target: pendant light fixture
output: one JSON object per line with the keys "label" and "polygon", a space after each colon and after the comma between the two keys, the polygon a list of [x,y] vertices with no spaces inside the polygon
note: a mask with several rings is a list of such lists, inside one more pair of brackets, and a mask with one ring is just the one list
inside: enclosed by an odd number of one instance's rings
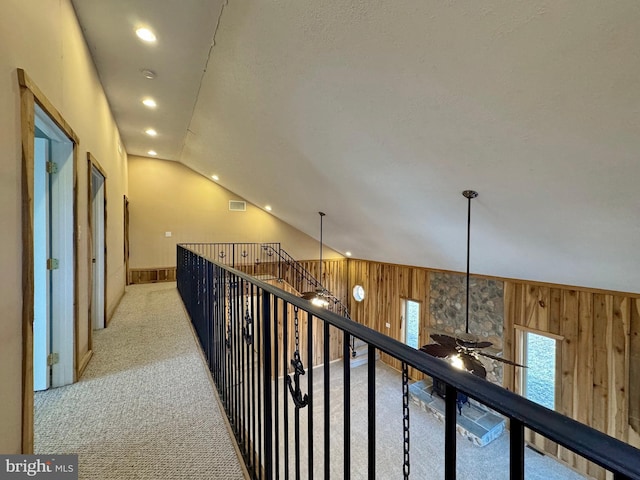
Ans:
{"label": "pendant light fixture", "polygon": [[323,218],[326,214],[322,212],[317,212],[320,216],[320,243],[319,266],[319,275],[318,284],[315,290],[316,291],[306,292],[302,294],[302,298],[309,300],[316,306],[325,307],[329,306],[328,293],[322,285],[322,273],[323,251]]}
{"label": "pendant light fixture", "polygon": [[[419,349],[432,356],[444,359],[456,368],[464,370],[482,378],[486,378],[486,370],[479,357],[484,357],[521,368],[525,366],[492,354],[487,353],[481,349],[493,346],[491,342],[482,340],[477,336],[469,333],[470,275],[470,236],[471,214],[471,200],[478,197],[478,192],[471,190],[466,190],[461,193],[468,201],[467,232],[466,283],[465,326],[465,332],[458,334],[454,337],[446,334],[430,334],[431,338],[435,343],[424,345]],[[444,395],[443,384],[439,385],[436,389],[440,395]],[[434,389],[436,384],[434,381]]]}

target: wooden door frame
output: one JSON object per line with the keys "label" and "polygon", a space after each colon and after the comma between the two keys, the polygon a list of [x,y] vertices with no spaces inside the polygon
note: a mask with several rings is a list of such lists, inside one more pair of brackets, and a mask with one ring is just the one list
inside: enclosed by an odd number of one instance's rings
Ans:
{"label": "wooden door frame", "polygon": [[124,195],[123,201],[124,217],[124,252],[125,274],[125,285],[127,286],[132,283],[130,278],[129,265],[129,250],[130,246],[129,241],[129,201],[127,195]]}
{"label": "wooden door frame", "polygon": [[87,237],[88,253],[88,275],[89,285],[91,289],[88,300],[88,350],[92,351],[93,347],[92,342],[92,333],[93,329],[92,320],[93,296],[93,273],[92,262],[94,245],[93,244],[94,235],[93,228],[93,186],[92,177],[94,168],[101,174],[104,180],[103,186],[104,192],[104,208],[103,212],[104,232],[104,293],[104,309],[103,316],[105,329],[107,325],[107,223],[107,191],[106,186],[107,176],[105,171],[101,165],[91,153],[87,151],[88,171],[88,201],[87,205],[88,217],[88,233]]}
{"label": "wooden door frame", "polygon": [[17,74],[20,91],[21,119],[22,167],[22,294],[23,299],[22,316],[22,349],[23,353],[22,364],[23,381],[22,396],[22,454],[32,454],[34,447],[34,402],[33,379],[33,339],[34,305],[34,218],[33,214],[34,172],[35,104],[39,106],[69,139],[73,145],[73,225],[74,317],[74,350],[74,381],[77,381],[79,348],[78,335],[79,330],[78,317],[78,261],[77,257],[78,245],[77,210],[77,165],[79,140],[77,136],[58,111],[26,73],[23,69],[18,68]]}

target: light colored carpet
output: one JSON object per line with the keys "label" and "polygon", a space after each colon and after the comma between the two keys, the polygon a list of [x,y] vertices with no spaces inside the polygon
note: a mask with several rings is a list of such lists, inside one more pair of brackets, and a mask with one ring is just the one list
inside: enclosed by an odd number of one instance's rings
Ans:
{"label": "light colored carpet", "polygon": [[76,384],[35,394],[35,453],[78,453],[80,479],[244,479],[241,467],[216,400],[207,369],[203,362],[174,283],[130,286],[107,329],[94,332],[94,356],[81,380]]}
{"label": "light colored carpet", "polygon": [[[401,374],[380,361],[376,365],[376,479],[402,479],[403,446]],[[444,479],[444,423],[410,402],[410,478],[423,479]],[[457,434],[457,479],[462,480],[474,480],[478,479],[505,480],[509,479],[509,437],[507,432],[487,446],[479,447]],[[367,479],[367,411],[367,365],[351,369],[351,476],[352,480]],[[343,389],[343,363],[339,361],[331,364],[331,467],[331,478],[343,478],[343,444],[344,440]],[[578,480],[584,477],[553,459],[525,448],[525,479],[530,480]],[[314,373],[314,478],[323,478],[323,368],[315,368]],[[307,472],[307,409],[302,409],[301,413],[302,461],[301,470],[305,479]],[[289,423],[289,440],[293,439],[293,426]],[[290,458],[290,472],[293,472],[293,462]],[[306,377],[304,381],[303,391],[306,392]],[[289,410],[293,412],[293,404],[289,403]],[[283,384],[280,380],[279,387],[282,393]]]}

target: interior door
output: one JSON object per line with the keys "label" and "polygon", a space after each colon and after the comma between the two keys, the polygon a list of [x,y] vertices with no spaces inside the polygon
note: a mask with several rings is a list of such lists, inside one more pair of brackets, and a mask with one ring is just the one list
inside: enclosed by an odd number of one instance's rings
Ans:
{"label": "interior door", "polygon": [[130,285],[129,270],[129,202],[127,197],[125,194],[124,199],[124,257],[125,265],[126,285]]}
{"label": "interior door", "polygon": [[34,227],[34,243],[33,248],[34,266],[33,333],[34,391],[71,384],[74,380],[75,318],[74,308],[75,292],[74,219],[74,176],[73,143],[37,104],[35,110],[34,159],[34,203],[33,207]]}
{"label": "interior door", "polygon": [[38,130],[34,142],[34,347],[33,351],[34,361],[34,390],[39,391],[49,389],[51,380],[51,367],[48,363],[48,357],[51,352],[51,336],[50,273],[47,269],[47,260],[50,256],[51,251],[50,230],[50,221],[51,195],[46,170],[46,164],[49,160],[50,149],[49,140]]}
{"label": "interior door", "polygon": [[91,207],[92,211],[91,226],[92,250],[92,291],[91,314],[91,321],[93,330],[105,328],[105,274],[106,270],[105,253],[105,178],[101,171],[94,165],[91,165]]}

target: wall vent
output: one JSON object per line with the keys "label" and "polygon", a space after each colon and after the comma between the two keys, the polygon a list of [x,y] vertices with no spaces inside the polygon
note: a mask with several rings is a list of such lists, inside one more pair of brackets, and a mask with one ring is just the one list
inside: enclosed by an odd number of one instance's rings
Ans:
{"label": "wall vent", "polygon": [[230,200],[229,203],[229,210],[232,211],[246,211],[246,202],[244,201],[234,200]]}

